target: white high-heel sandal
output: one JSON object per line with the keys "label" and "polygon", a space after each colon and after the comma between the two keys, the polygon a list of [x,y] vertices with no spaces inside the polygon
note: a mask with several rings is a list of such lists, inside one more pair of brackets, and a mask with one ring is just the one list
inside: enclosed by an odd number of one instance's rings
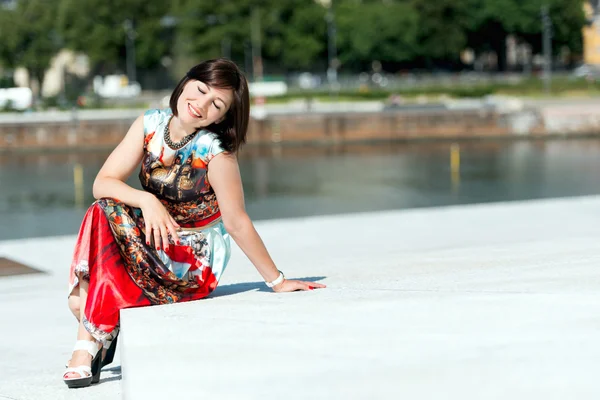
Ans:
{"label": "white high-heel sandal", "polygon": [[[113,362],[117,344],[118,338],[118,336],[113,339],[112,344],[108,348],[106,352],[106,354],[103,354],[101,362],[100,361],[101,368],[112,363]],[[65,368],[69,368],[69,364],[71,360],[68,360],[65,364]]]}
{"label": "white high-heel sandal", "polygon": [[[100,376],[100,365],[99,361],[101,357],[99,356],[100,345],[96,342],[85,340],[78,340],[76,343],[73,351],[84,350],[88,352],[92,357],[92,361],[91,366],[83,365],[75,367],[70,367],[65,370],[63,374],[63,380],[69,388],[79,388],[88,386],[93,383],[98,383]],[[80,375],[79,377],[68,378],[64,377],[69,373],[76,373]]]}

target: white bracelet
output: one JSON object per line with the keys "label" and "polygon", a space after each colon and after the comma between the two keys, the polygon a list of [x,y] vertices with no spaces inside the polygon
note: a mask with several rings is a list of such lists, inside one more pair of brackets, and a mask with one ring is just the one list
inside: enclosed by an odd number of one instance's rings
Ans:
{"label": "white bracelet", "polygon": [[271,288],[283,282],[285,278],[284,273],[278,270],[280,274],[276,279],[271,282],[266,282],[265,280],[265,284],[270,288]]}

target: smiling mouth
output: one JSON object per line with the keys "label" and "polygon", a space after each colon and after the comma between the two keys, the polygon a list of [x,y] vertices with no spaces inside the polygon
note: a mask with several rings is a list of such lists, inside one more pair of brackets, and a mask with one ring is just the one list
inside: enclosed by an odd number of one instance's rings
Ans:
{"label": "smiling mouth", "polygon": [[188,109],[191,114],[197,118],[202,118],[202,114],[195,109],[192,105],[188,103]]}

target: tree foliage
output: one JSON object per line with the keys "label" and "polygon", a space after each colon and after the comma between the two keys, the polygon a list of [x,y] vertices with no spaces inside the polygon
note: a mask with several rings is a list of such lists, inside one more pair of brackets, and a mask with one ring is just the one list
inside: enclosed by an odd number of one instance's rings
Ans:
{"label": "tree foliage", "polygon": [[412,0],[410,4],[419,16],[417,40],[418,45],[416,47],[418,56],[426,60],[454,60],[458,59],[460,52],[465,48],[467,41],[467,36],[466,29],[468,25],[469,13],[467,1],[455,0],[438,0],[434,2],[427,0]]}
{"label": "tree foliage", "polygon": [[223,55],[223,48],[230,46],[232,59],[243,60],[250,56],[252,45],[252,33],[253,29],[259,32],[262,56],[267,62],[285,69],[307,68],[314,64],[322,54],[326,45],[324,8],[315,2],[303,0],[180,0],[173,4],[173,12],[178,22],[177,30],[178,42],[186,43],[181,50],[200,59]]}
{"label": "tree foliage", "polygon": [[[250,64],[253,54],[253,31],[258,32],[261,52],[268,72],[287,72],[311,69],[324,70],[328,61],[328,35],[327,8],[319,2],[311,0],[174,0],[170,2],[155,0],[18,0],[14,9],[0,9],[0,62],[7,67],[23,66],[39,79],[60,47],[68,47],[88,55],[95,72],[109,73],[124,69],[126,50],[125,20],[132,21],[135,31],[136,63],[139,69],[152,69],[160,64],[166,54],[176,58],[196,61],[226,54],[241,65]],[[581,30],[585,23],[582,0],[333,0],[333,9],[338,55],[344,71],[360,71],[371,66],[372,61],[377,60],[390,69],[455,62],[465,46],[480,51],[494,50],[498,53],[502,65],[507,35],[514,35],[520,42],[530,44],[535,54],[541,51],[542,37],[541,6],[547,3],[553,27],[553,43],[555,51],[566,45],[574,54],[582,51]]]}
{"label": "tree foliage", "polygon": [[58,9],[57,25],[67,46],[75,50],[88,54],[92,66],[107,67],[123,66],[126,52],[126,35],[125,20],[131,20],[135,33],[135,43],[136,63],[139,68],[150,68],[159,64],[161,59],[167,52],[169,44],[163,37],[165,29],[161,24],[161,18],[167,14],[169,9],[168,3],[163,1],[133,0],[59,0]]}
{"label": "tree foliage", "polygon": [[468,4],[469,15],[467,29],[469,33],[469,46],[479,50],[493,49],[498,53],[503,65],[504,44],[508,34],[512,34],[530,45],[535,53],[541,51],[543,30],[541,10],[543,5],[548,5],[553,28],[553,44],[556,49],[566,45],[574,52],[581,52],[582,48],[581,30],[585,23],[585,18],[583,8],[584,0],[531,0],[527,1],[515,0],[466,0]]}
{"label": "tree foliage", "polygon": [[339,46],[340,59],[343,65],[354,65],[363,67],[370,64],[374,60],[390,63],[412,60],[418,52],[418,34],[419,16],[414,8],[404,2],[375,1],[361,2],[347,0],[340,1],[335,10],[338,33],[337,37]]}
{"label": "tree foliage", "polygon": [[0,9],[0,37],[2,42],[0,46],[0,59],[3,65],[10,67],[22,66],[28,70],[30,77],[37,79],[41,84],[45,72],[50,65],[52,59],[60,49],[61,43],[60,36],[56,30],[56,10],[52,3],[44,0],[20,0],[14,9]]}

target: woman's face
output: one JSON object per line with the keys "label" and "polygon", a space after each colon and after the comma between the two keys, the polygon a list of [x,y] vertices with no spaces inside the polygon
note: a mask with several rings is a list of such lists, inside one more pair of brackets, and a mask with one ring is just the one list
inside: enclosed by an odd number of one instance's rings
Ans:
{"label": "woman's face", "polygon": [[230,107],[233,100],[233,93],[231,89],[225,89],[213,88],[198,80],[190,80],[185,86],[177,102],[177,108],[178,116],[182,124],[197,128],[206,127],[214,123],[218,123],[222,121]]}

